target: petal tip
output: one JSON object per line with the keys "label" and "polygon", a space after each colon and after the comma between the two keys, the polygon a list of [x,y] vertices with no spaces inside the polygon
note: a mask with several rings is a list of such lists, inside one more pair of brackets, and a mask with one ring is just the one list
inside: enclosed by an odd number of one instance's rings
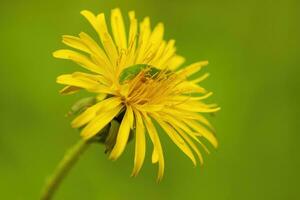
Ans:
{"label": "petal tip", "polygon": [[53,57],[58,58],[59,58],[59,51],[61,50],[57,50],[53,52],[52,55]]}
{"label": "petal tip", "polygon": [[91,11],[87,10],[84,10],[80,11],[80,14],[84,16],[84,15],[92,13]]}

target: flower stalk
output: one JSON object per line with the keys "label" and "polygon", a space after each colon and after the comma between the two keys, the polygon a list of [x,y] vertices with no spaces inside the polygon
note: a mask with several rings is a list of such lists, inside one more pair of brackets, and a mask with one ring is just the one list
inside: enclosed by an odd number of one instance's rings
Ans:
{"label": "flower stalk", "polygon": [[50,200],[53,196],[55,192],[58,188],[63,180],[74,165],[78,160],[80,156],[87,148],[90,144],[90,142],[82,139],[78,142],[72,147],[67,151],[64,157],[61,161],[52,175],[50,176],[45,185],[41,195],[40,200]]}

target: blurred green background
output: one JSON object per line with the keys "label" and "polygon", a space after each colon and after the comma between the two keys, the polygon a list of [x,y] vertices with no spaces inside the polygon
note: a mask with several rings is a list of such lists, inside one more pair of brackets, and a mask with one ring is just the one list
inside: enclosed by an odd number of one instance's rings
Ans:
{"label": "blurred green background", "polygon": [[57,200],[107,199],[111,200],[170,199],[238,200],[243,199],[296,199],[299,194],[299,127],[299,71],[299,33],[300,5],[298,0],[171,0],[72,0],[54,0],[50,1],[28,0],[15,0],[0,2],[0,71],[1,75],[0,84],[1,127],[0,142],[0,199],[25,200],[37,199],[46,176],[50,174],[67,149],[79,139],[79,133],[70,127],[71,118],[63,117],[73,102],[78,99],[79,95],[63,97],[57,93],[61,86],[54,82],[57,75],[81,69],[73,63],[54,59],[50,54],[55,50],[64,46],[60,43],[62,34],[77,34],[81,31],[92,33],[92,29],[78,12],[84,9],[108,13],[112,8],[121,7],[124,17],[129,10],[135,10],[139,19],[147,15],[151,17],[152,25],[160,21],[164,22],[166,29],[166,38],[175,38],[177,42],[178,52],[186,57],[189,63],[200,60],[210,60],[210,65],[206,70],[212,74],[204,84],[206,88],[214,92],[214,97],[210,100],[218,103],[223,109],[214,117],[210,117],[217,130],[220,147],[205,158],[204,167],[193,168],[191,163],[167,138],[163,138],[166,161],[165,177],[159,185],[155,181],[157,167],[150,163],[149,147],[145,164],[138,178],[130,178],[133,161],[133,143],[126,149],[126,153],[116,162],[110,162],[104,154],[104,148],[99,145],[93,145],[71,172],[56,195]]}

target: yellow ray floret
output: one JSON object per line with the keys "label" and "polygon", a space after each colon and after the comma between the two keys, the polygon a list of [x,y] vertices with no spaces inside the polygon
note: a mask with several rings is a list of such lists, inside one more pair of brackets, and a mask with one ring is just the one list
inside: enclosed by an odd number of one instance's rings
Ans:
{"label": "yellow ray floret", "polygon": [[208,73],[197,77],[199,71],[209,63],[207,61],[197,62],[184,67],[185,58],[176,54],[175,40],[164,41],[164,24],[158,23],[152,30],[149,16],[145,17],[139,24],[134,11],[129,11],[129,27],[127,31],[120,8],[112,9],[110,17],[111,28],[109,28],[103,13],[96,15],[89,11],[85,10],[81,12],[95,30],[99,37],[100,45],[86,33],[82,32],[77,36],[63,35],[63,43],[74,50],[64,49],[54,52],[54,57],[73,61],[84,68],[87,72],[76,72],[59,76],[57,82],[66,86],[61,90],[61,94],[72,94],[82,89],[101,97],[97,99],[96,103],[88,107],[73,120],[72,127],[82,129],[81,134],[84,140],[88,140],[105,134],[102,130],[110,127],[113,120],[120,125],[113,127],[118,131],[109,131],[109,134],[116,134],[114,143],[109,151],[109,159],[116,160],[123,154],[132,133],[135,139],[135,152],[132,176],[136,176],[143,165],[146,153],[146,135],[148,135],[153,145],[152,154],[152,163],[158,163],[158,182],[162,179],[164,172],[164,157],[163,148],[157,128],[159,126],[188,158],[196,165],[198,161],[203,164],[203,157],[197,146],[202,146],[205,151],[209,152],[207,147],[201,142],[202,138],[217,148],[218,143],[212,126],[202,113],[216,113],[220,108],[214,104],[207,104],[202,101],[213,95],[198,84],[208,77]]}

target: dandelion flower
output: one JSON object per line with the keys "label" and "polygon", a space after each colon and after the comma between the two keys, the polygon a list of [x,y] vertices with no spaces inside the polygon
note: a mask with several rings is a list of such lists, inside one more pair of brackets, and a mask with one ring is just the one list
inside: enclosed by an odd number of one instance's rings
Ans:
{"label": "dandelion flower", "polygon": [[[97,96],[96,101],[86,106],[72,122],[72,127],[81,129],[81,135],[84,140],[88,140],[105,135],[102,139],[107,146],[107,152],[111,160],[117,160],[124,151],[131,136],[135,139],[135,149],[134,164],[132,175],[136,176],[142,167],[146,151],[146,136],[148,135],[153,145],[152,150],[152,163],[158,163],[158,182],[164,175],[164,158],[163,147],[160,140],[159,134],[167,134],[170,138],[195,165],[199,161],[202,165],[203,159],[198,146],[208,150],[200,140],[204,139],[217,148],[218,143],[213,133],[213,129],[202,113],[214,113],[220,109],[214,104],[207,104],[202,101],[212,95],[198,84],[206,78],[207,74],[195,78],[198,71],[209,63],[205,61],[199,62],[183,67],[185,59],[176,53],[175,40],[164,41],[164,27],[162,23],[158,23],[152,30],[149,17],[145,17],[140,24],[133,11],[129,12],[129,29],[126,30],[121,12],[118,8],[111,11],[110,21],[111,27],[110,31],[103,13],[96,15],[89,11],[84,10],[81,13],[96,31],[99,36],[100,42],[96,41],[86,33],[81,32],[78,37],[67,35],[63,36],[63,43],[74,50],[64,49],[54,52],[54,58],[68,59],[85,68],[87,72],[76,72],[59,76],[57,82],[66,86],[61,90],[61,94],[71,94],[83,89]],[[163,131],[157,132],[159,126]]]}

